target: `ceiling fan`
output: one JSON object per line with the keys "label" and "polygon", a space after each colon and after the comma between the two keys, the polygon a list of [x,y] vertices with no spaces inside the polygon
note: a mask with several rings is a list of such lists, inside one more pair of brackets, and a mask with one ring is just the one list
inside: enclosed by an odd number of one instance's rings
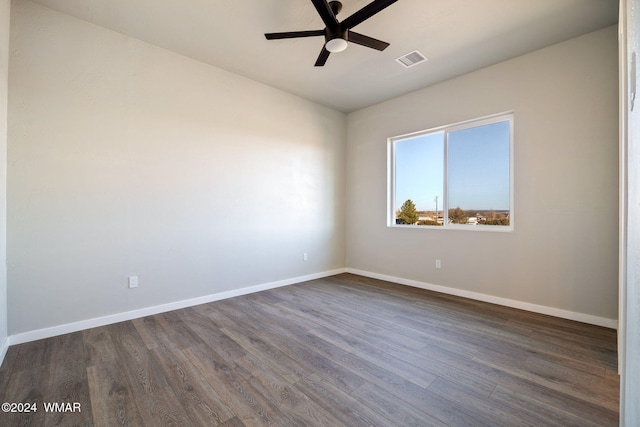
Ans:
{"label": "ceiling fan", "polygon": [[342,8],[341,1],[311,0],[318,13],[326,26],[324,29],[318,30],[271,33],[264,34],[267,40],[320,36],[325,36],[325,43],[314,66],[324,66],[330,54],[344,51],[350,42],[381,51],[388,47],[389,43],[366,36],[353,31],[351,29],[397,1],[398,0],[375,0],[341,22],[337,20],[336,16]]}

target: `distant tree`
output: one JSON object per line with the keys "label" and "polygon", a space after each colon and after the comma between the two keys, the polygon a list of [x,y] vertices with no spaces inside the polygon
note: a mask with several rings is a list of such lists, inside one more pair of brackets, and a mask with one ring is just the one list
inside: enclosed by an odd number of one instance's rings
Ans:
{"label": "distant tree", "polygon": [[414,224],[418,222],[419,216],[417,212],[416,207],[414,203],[411,199],[407,199],[403,204],[400,209],[399,213],[397,215],[397,219],[400,224]]}
{"label": "distant tree", "polygon": [[508,226],[510,225],[510,221],[509,218],[501,218],[493,220],[488,220],[484,223],[487,225],[491,225]]}
{"label": "distant tree", "polygon": [[468,220],[468,218],[460,207],[456,207],[455,209],[449,209],[448,214],[449,218],[449,222],[457,224],[467,224]]}
{"label": "distant tree", "polygon": [[418,220],[418,225],[435,226],[442,226],[442,224],[434,220],[420,220],[419,222]]}

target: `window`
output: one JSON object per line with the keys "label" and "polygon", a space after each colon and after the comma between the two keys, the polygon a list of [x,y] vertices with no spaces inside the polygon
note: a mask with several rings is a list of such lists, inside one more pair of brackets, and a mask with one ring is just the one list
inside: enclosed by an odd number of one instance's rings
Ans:
{"label": "window", "polygon": [[513,113],[507,113],[391,138],[389,140],[389,226],[433,228],[437,227],[473,230],[509,231],[513,229]]}

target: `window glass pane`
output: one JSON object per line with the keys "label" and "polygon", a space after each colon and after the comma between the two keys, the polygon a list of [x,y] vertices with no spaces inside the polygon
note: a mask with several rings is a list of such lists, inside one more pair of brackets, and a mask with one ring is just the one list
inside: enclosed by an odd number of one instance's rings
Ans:
{"label": "window glass pane", "polygon": [[[442,225],[443,186],[444,172],[444,132],[438,132],[395,142],[395,198],[394,202],[396,223],[403,224],[434,225]],[[410,200],[415,206],[415,213],[411,207]],[[440,214],[436,216],[436,206]]]}
{"label": "window glass pane", "polygon": [[447,149],[448,153],[448,205],[449,223],[460,224],[510,225],[510,121],[504,121],[451,132],[448,135]]}

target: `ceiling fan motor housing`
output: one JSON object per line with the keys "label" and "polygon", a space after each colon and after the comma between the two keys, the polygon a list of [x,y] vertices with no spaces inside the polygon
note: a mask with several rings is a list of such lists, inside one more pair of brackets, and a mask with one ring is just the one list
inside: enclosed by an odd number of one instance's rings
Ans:
{"label": "ceiling fan motor housing", "polygon": [[336,29],[325,28],[325,47],[331,52],[340,52],[346,49],[348,45],[348,29],[342,29],[339,25]]}

